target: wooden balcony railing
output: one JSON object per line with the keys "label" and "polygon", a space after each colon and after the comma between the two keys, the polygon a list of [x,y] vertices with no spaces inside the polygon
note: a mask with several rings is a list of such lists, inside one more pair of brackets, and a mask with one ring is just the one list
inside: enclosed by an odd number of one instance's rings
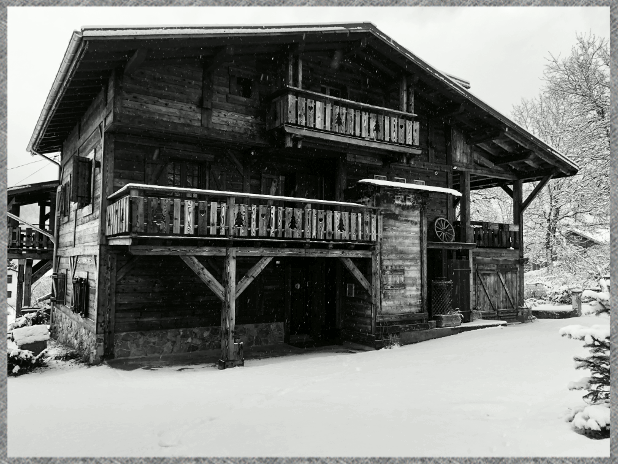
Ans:
{"label": "wooden balcony railing", "polygon": [[209,190],[166,187],[138,184],[129,184],[108,197],[111,203],[107,208],[106,236],[132,235],[149,236],[251,239],[298,240],[340,242],[376,242],[378,233],[377,216],[375,209],[353,203]]}
{"label": "wooden balcony railing", "polygon": [[[477,248],[508,248],[519,249],[520,245],[519,240],[519,226],[512,224],[493,223],[476,221],[471,221],[471,225],[473,233],[474,241],[476,244]],[[455,222],[456,240],[458,239],[460,232],[460,222]]]}
{"label": "wooden balcony railing", "polygon": [[53,252],[54,246],[52,239],[40,232],[28,227],[10,226],[9,224],[8,229],[8,249],[15,251],[19,250],[23,251],[46,252]]}
{"label": "wooden balcony railing", "polygon": [[288,86],[274,95],[272,102],[269,129],[290,125],[319,130],[329,133],[349,136],[370,141],[385,142],[407,146],[419,146],[419,123],[413,114],[386,108],[365,104]]}

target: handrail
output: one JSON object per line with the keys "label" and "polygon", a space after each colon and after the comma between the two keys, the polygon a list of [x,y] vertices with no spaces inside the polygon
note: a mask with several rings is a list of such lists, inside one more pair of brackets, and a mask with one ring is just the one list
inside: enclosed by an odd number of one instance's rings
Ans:
{"label": "handrail", "polygon": [[380,112],[387,112],[411,118],[417,117],[416,113],[410,113],[388,108],[373,105],[336,97],[287,85],[284,86],[269,96],[271,100],[290,91],[292,91],[321,98],[343,103],[350,106],[354,106],[363,109],[371,109]]}
{"label": "handrail", "polygon": [[55,239],[53,235],[49,232],[43,229],[41,229],[16,216],[11,213],[7,212],[8,217],[26,225],[31,227],[32,229],[37,231],[42,234],[49,237],[54,245],[55,243]]}
{"label": "handrail", "polygon": [[313,204],[318,204],[369,209],[378,209],[371,207],[356,203],[311,199],[296,197],[279,196],[238,192],[214,190],[189,188],[161,186],[129,183],[117,191],[108,196],[108,201],[122,196],[130,190],[146,190],[155,192],[174,193],[186,193],[207,195],[216,196],[225,196],[239,198],[250,198],[277,201],[283,201]]}

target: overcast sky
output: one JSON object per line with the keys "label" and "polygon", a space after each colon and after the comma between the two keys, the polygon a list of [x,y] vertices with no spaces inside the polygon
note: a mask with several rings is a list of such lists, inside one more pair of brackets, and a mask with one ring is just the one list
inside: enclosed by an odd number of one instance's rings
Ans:
{"label": "overcast sky", "polygon": [[592,33],[609,39],[609,7],[603,7],[323,7],[67,7],[8,7],[8,186],[57,179],[55,165],[27,153],[26,148],[73,31],[85,26],[136,25],[173,25],[292,24],[298,23],[371,22],[397,42],[437,69],[470,81],[474,95],[509,117],[512,106],[525,98],[536,97],[542,84],[543,68],[549,53],[567,55],[574,44],[576,35]]}

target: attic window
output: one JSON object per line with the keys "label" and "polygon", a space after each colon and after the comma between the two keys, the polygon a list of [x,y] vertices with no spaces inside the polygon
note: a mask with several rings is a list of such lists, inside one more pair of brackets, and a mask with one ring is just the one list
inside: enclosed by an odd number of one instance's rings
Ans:
{"label": "attic window", "polygon": [[251,98],[253,94],[253,80],[247,77],[235,76],[231,75],[230,78],[230,94],[238,96],[245,98]]}

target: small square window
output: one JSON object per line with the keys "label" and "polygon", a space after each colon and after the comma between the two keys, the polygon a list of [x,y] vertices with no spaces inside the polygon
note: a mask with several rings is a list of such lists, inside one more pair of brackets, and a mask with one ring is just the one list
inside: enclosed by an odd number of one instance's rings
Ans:
{"label": "small square window", "polygon": [[251,98],[253,93],[253,80],[249,78],[237,76],[231,76],[230,94],[246,98]]}
{"label": "small square window", "polygon": [[8,274],[7,277],[7,283],[12,283],[12,279],[13,275],[12,274]]}
{"label": "small square window", "polygon": [[10,291],[7,291],[7,298],[11,298],[12,294],[12,291],[8,290]]}

